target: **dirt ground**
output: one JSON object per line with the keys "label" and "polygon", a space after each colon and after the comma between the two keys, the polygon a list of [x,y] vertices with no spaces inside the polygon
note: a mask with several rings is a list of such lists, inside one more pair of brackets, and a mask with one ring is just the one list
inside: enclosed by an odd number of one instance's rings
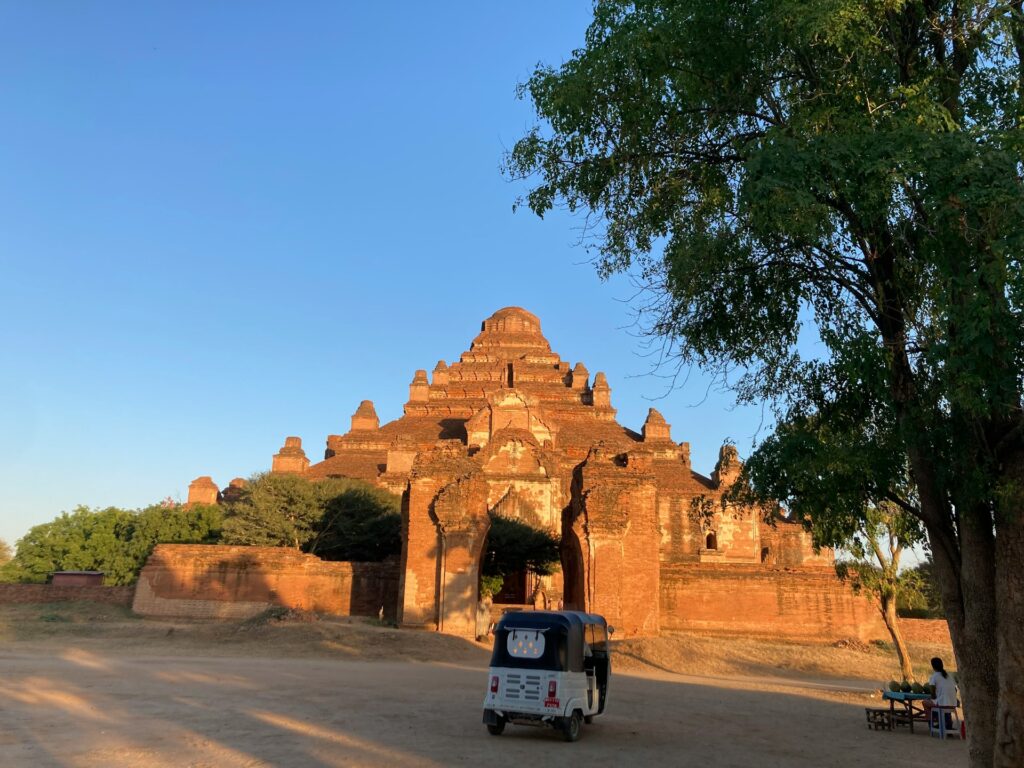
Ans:
{"label": "dirt ground", "polygon": [[928,738],[927,732],[875,732],[865,729],[863,707],[879,706],[877,673],[893,666],[884,648],[787,644],[692,636],[620,643],[607,714],[586,727],[579,743],[565,744],[554,731],[510,726],[502,737],[490,737],[480,722],[488,652],[483,646],[429,633],[396,630],[360,620],[305,621],[305,617],[267,617],[243,623],[194,623],[141,620],[110,607],[54,606],[0,607],[0,765],[65,768],[289,766],[329,767],[375,765],[440,766],[464,764],[498,766],[577,764],[593,765],[836,766],[966,766],[965,744]]}

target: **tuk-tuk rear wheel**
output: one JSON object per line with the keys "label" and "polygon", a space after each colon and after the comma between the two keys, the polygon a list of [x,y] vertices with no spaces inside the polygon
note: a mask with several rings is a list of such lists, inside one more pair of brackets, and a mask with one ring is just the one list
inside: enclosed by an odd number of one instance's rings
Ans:
{"label": "tuk-tuk rear wheel", "polygon": [[571,742],[577,741],[580,737],[582,729],[582,723],[583,719],[580,710],[575,710],[568,718],[564,718],[562,724],[562,731],[564,740]]}
{"label": "tuk-tuk rear wheel", "polygon": [[502,734],[506,725],[506,721],[504,717],[498,717],[496,724],[487,724],[486,727],[489,734],[497,736]]}

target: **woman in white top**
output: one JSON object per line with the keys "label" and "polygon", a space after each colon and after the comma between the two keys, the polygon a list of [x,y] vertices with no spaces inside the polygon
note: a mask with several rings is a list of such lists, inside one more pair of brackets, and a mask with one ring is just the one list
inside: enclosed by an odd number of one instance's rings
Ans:
{"label": "woman in white top", "polygon": [[925,711],[930,720],[932,708],[937,706],[948,707],[956,707],[958,703],[957,688],[954,681],[945,670],[941,658],[936,657],[931,659],[931,665],[934,671],[928,682],[934,689],[934,698],[923,702]]}

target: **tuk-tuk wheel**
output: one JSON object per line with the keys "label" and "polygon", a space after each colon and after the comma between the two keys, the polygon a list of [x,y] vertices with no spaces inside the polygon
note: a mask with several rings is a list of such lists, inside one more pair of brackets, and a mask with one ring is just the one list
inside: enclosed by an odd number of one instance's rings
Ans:
{"label": "tuk-tuk wheel", "polygon": [[563,739],[571,743],[577,741],[580,737],[582,729],[582,723],[583,719],[580,710],[575,710],[568,718],[564,718],[562,722]]}
{"label": "tuk-tuk wheel", "polygon": [[486,726],[488,733],[494,736],[502,735],[506,724],[506,721],[504,717],[498,717],[496,724],[487,724]]}

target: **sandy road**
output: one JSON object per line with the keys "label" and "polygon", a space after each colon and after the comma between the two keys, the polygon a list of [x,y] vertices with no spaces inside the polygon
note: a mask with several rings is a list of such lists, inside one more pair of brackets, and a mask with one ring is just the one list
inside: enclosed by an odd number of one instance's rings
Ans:
{"label": "sandy road", "polygon": [[496,766],[576,765],[841,766],[966,766],[966,745],[906,733],[870,732],[864,727],[863,701],[801,691],[791,687],[771,690],[739,680],[617,675],[613,680],[608,713],[585,728],[581,742],[568,745],[553,731],[510,726],[502,737],[489,737],[479,719],[486,674],[483,668],[435,663],[278,658],[122,657],[114,651],[41,648],[33,651],[0,647],[0,763],[3,767],[110,768],[153,766],[309,766],[313,768],[372,765],[431,766],[461,765]]}

